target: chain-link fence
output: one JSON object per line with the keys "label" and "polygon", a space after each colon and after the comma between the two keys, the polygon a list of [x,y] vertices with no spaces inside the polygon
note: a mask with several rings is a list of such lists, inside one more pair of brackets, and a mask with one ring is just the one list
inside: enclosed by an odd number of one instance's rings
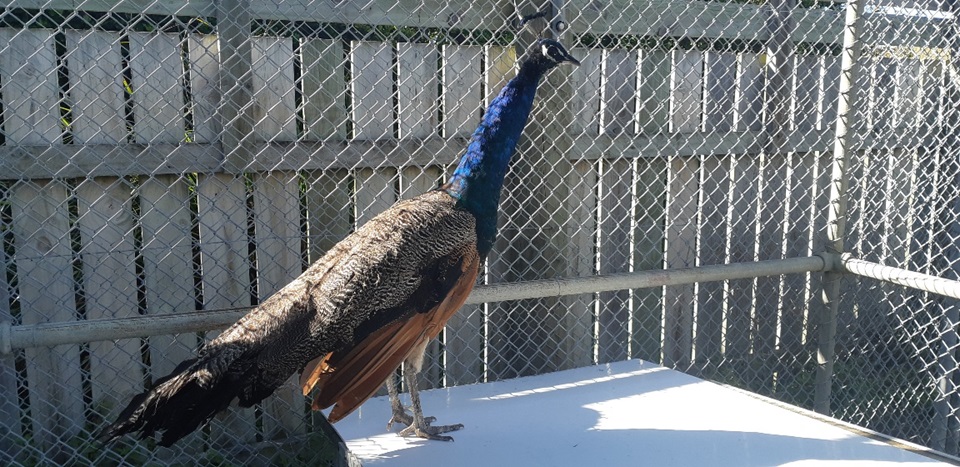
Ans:
{"label": "chain-link fence", "polygon": [[[292,382],[253,409],[234,409],[170,449],[128,439],[103,449],[92,437],[128,400],[216,335],[203,316],[235,316],[280,288],[357,226],[396,201],[433,188],[447,177],[487,104],[514,72],[517,53],[532,33],[518,30],[517,15],[553,6],[550,29],[565,29],[561,39],[583,66],[553,71],[546,79],[505,185],[498,242],[483,271],[482,285],[815,256],[840,235],[846,251],[864,260],[953,279],[960,279],[960,157],[957,78],[950,65],[958,50],[954,0],[868,3],[846,29],[844,3],[786,0],[750,3],[658,0],[523,3],[371,0],[362,3],[315,0],[152,2],[6,2],[0,14],[0,230],[5,271],[0,280],[0,348],[28,332],[61,340],[14,345],[0,356],[0,460],[2,464],[239,463],[336,463],[328,436]],[[810,408],[822,397],[836,417],[955,454],[960,446],[960,397],[957,355],[960,308],[954,299],[845,273],[834,320],[821,272],[808,272],[466,305],[429,349],[422,382],[425,388],[483,382],[639,357]],[[850,113],[840,104],[843,51],[853,53]],[[194,324],[138,334],[136,325],[190,315]],[[76,325],[110,318],[113,331],[88,339]],[[845,233],[829,214],[844,199]],[[838,116],[848,115],[847,139],[836,137]],[[844,48],[843,33],[858,31],[855,48]],[[835,348],[835,363],[817,362],[826,347]]]}

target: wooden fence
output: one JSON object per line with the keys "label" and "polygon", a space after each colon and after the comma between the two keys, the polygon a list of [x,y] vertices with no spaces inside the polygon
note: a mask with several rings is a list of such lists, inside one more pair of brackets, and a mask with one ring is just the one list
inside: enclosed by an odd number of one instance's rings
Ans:
{"label": "wooden fence", "polygon": [[[299,2],[254,2],[230,17],[206,2],[150,3],[147,14],[217,18],[220,34],[89,29],[1,28],[0,75],[4,141],[0,148],[5,274],[0,279],[0,318],[26,324],[252,306],[285,284],[342,237],[393,202],[431,189],[448,174],[488,102],[514,72],[515,52],[503,42],[432,42],[300,34],[247,36],[246,19],[375,24],[421,28],[504,30],[509,25],[488,2],[423,4],[421,15],[379,0],[369,8],[303,8]],[[641,2],[568,5],[572,36],[623,35],[660,38],[656,45],[572,47],[583,66],[558,72],[541,91],[562,97],[566,117],[537,114],[539,135],[563,134],[570,139],[563,172],[537,175],[537,163],[519,160],[508,178],[501,240],[487,267],[485,282],[656,269],[805,256],[821,250],[837,94],[842,17],[837,11],[797,9],[780,49],[771,51],[767,9],[751,5],[649,0]],[[595,294],[562,300],[538,300],[469,306],[452,318],[425,376],[425,386],[464,384],[637,357],[766,390],[810,362],[819,285],[815,274]],[[0,430],[0,449],[11,449],[21,437],[44,450],[110,416],[148,381],[165,374],[215,334],[207,332],[31,349],[0,358]],[[869,17],[868,43],[885,46],[865,61],[856,142],[861,167],[882,167],[890,178],[861,177],[851,193],[907,193],[927,182],[919,150],[934,145],[943,73],[941,56],[882,51],[940,47],[937,19]],[[255,409],[240,410],[215,422],[205,439],[250,442],[305,431],[301,397],[290,384]],[[907,260],[916,209],[889,197],[889,215],[854,210],[868,226],[887,226],[889,256]],[[563,193],[547,212],[537,212],[537,189]],[[138,2],[119,2],[109,10],[142,12]],[[700,47],[670,46],[686,36],[710,44]],[[45,10],[72,9],[74,2],[44,2]],[[546,244],[563,261],[543,260]]]}

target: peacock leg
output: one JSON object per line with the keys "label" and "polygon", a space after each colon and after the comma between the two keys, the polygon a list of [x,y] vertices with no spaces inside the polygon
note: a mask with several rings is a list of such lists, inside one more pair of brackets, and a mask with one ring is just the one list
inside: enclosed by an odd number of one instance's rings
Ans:
{"label": "peacock leg", "polygon": [[399,436],[409,436],[414,435],[421,438],[434,440],[447,441],[453,441],[453,438],[449,436],[443,436],[442,434],[463,428],[463,424],[445,425],[440,425],[434,426],[430,423],[435,420],[435,417],[423,417],[417,384],[417,372],[411,371],[405,374],[406,381],[410,391],[411,403],[411,407],[413,414],[413,423],[409,426],[399,432]]}
{"label": "peacock leg", "polygon": [[[392,409],[392,416],[387,425],[387,430],[392,430],[393,424],[399,423],[409,427],[413,422],[413,416],[407,413],[400,400],[396,382],[396,373],[391,373],[386,384],[388,391]],[[426,424],[434,421],[436,417],[425,417]]]}

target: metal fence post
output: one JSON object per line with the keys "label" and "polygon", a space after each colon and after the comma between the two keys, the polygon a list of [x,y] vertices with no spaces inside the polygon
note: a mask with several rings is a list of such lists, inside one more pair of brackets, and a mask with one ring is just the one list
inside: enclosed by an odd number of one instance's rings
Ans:
{"label": "metal fence post", "polygon": [[217,31],[220,37],[221,70],[218,83],[221,94],[218,112],[222,125],[221,146],[224,171],[235,174],[243,173],[252,161],[253,125],[252,109],[253,91],[252,54],[251,56],[250,4],[249,0],[224,0],[217,3]]}
{"label": "metal fence post", "polygon": [[815,387],[814,410],[825,415],[831,415],[830,402],[834,367],[838,309],[840,300],[840,282],[843,274],[839,267],[839,259],[844,249],[845,228],[847,207],[847,188],[848,182],[847,165],[852,136],[850,125],[853,114],[854,91],[861,45],[859,38],[860,19],[863,6],[863,0],[852,0],[847,2],[846,7],[836,130],[830,176],[826,252],[832,263],[823,275],[822,298],[824,304],[818,325],[819,333]]}

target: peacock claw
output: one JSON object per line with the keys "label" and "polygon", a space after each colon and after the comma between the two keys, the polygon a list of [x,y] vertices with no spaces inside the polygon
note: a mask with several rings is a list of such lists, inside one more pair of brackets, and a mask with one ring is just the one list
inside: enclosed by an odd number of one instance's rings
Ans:
{"label": "peacock claw", "polygon": [[[394,410],[393,414],[387,425],[387,430],[391,431],[395,422],[408,427],[413,424],[413,416],[409,414],[402,408],[398,411]],[[428,424],[436,421],[436,417],[430,416],[424,418],[424,422]]]}
{"label": "peacock claw", "polygon": [[431,426],[426,419],[436,419],[433,417],[424,418],[425,426],[421,428],[411,425],[399,432],[398,435],[403,437],[414,436],[424,439],[442,441],[453,441],[452,436],[442,436],[441,434],[461,429],[465,426],[462,424]]}

